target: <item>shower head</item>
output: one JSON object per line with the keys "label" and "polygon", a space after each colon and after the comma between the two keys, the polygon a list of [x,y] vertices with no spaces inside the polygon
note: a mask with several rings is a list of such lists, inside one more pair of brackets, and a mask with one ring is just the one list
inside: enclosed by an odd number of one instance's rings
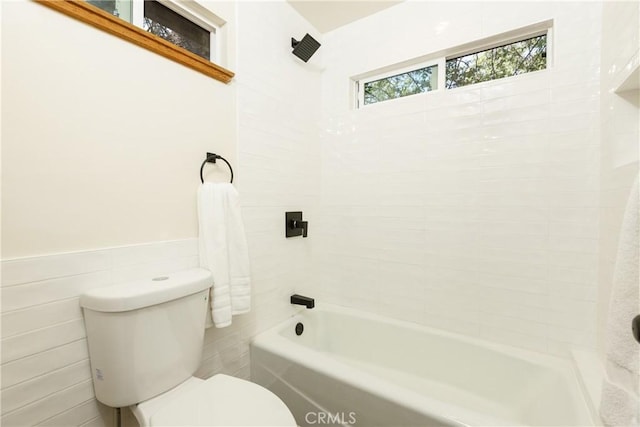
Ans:
{"label": "shower head", "polygon": [[293,48],[293,52],[291,52],[305,62],[309,62],[308,61],[321,45],[320,43],[307,33],[301,41],[296,41],[293,37],[291,40],[291,44]]}

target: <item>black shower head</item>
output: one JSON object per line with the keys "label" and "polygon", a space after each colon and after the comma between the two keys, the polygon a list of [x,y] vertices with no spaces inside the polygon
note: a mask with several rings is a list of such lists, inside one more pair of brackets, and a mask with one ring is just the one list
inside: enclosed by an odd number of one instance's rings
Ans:
{"label": "black shower head", "polygon": [[294,49],[292,53],[298,57],[305,62],[309,62],[308,61],[321,45],[321,44],[308,34],[306,34],[301,41],[296,41],[293,37],[291,40],[291,44]]}

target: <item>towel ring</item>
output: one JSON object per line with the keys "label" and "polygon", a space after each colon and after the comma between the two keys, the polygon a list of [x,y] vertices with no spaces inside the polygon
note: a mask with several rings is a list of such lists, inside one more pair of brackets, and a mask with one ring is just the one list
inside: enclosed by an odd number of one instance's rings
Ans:
{"label": "towel ring", "polygon": [[203,171],[205,164],[209,162],[212,163],[216,163],[216,159],[219,159],[225,162],[229,168],[230,172],[230,183],[233,183],[233,179],[234,175],[232,167],[228,161],[224,158],[214,153],[208,153],[207,152],[205,161],[202,164],[200,170],[200,174],[201,182],[204,183],[203,175]]}

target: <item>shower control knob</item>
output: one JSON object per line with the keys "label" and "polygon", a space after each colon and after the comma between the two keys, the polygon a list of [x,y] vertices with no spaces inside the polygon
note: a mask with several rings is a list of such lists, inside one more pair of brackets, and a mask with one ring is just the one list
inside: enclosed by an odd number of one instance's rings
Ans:
{"label": "shower control knob", "polygon": [[285,237],[301,236],[306,238],[308,234],[308,222],[302,220],[302,214],[301,210],[296,212],[285,212]]}
{"label": "shower control knob", "polygon": [[632,321],[632,327],[633,335],[636,341],[640,343],[640,315],[637,315]]}

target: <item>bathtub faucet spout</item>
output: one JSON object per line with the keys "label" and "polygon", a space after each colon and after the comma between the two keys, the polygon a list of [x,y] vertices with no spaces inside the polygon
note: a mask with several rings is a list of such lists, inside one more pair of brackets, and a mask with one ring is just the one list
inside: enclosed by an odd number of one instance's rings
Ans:
{"label": "bathtub faucet spout", "polygon": [[311,309],[315,307],[315,302],[313,298],[308,297],[299,295],[295,294],[291,296],[290,300],[291,304],[300,305],[304,305],[307,309]]}

